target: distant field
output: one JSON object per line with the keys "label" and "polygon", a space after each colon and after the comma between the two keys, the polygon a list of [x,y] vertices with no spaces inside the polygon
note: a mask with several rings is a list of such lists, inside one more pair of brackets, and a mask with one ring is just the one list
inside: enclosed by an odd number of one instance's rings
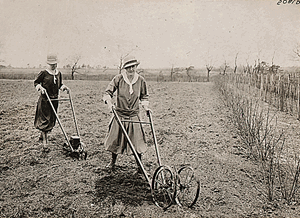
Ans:
{"label": "distant field", "polygon": [[[105,69],[107,70],[99,69],[80,69],[75,75],[75,80],[96,80],[107,81],[112,79],[118,73],[118,69]],[[37,75],[40,71],[45,68],[2,68],[0,71],[0,79],[26,79],[31,80],[35,79]],[[196,69],[191,73],[191,77],[189,78],[185,70],[179,71],[173,74],[173,81],[185,82],[188,81],[196,81],[200,82],[207,81],[207,73],[205,69]],[[171,81],[171,73],[170,75],[171,69],[144,69],[140,74],[145,77],[149,81],[155,81],[164,82]],[[64,80],[71,80],[71,69],[66,69],[60,68],[62,69],[58,69],[62,72]],[[212,76],[218,74],[218,72],[212,71],[210,75]]]}

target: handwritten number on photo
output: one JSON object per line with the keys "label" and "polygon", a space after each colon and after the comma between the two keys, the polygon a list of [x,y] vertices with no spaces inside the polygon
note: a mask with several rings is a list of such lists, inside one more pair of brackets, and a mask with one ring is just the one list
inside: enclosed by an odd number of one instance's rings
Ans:
{"label": "handwritten number on photo", "polygon": [[294,4],[294,3],[298,5],[299,3],[300,5],[300,0],[278,0],[277,5],[288,4]]}

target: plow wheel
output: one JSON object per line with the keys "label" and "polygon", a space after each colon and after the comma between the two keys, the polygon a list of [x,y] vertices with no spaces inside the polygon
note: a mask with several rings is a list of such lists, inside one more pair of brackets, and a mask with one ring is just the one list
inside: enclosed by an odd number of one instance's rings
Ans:
{"label": "plow wheel", "polygon": [[87,159],[87,155],[88,155],[86,151],[84,149],[85,145],[82,143],[80,143],[80,148],[79,146],[80,150],[79,148],[80,152],[79,150],[80,155],[80,159],[82,160],[86,160]]}
{"label": "plow wheel", "polygon": [[80,151],[80,159],[82,160],[86,160],[87,158],[87,152],[86,151],[82,151],[81,153]]}
{"label": "plow wheel", "polygon": [[174,198],[176,190],[175,179],[171,169],[169,167],[165,166],[160,166],[155,172],[152,181],[152,195],[154,203],[165,210],[172,205]]}
{"label": "plow wheel", "polygon": [[196,202],[199,196],[200,192],[200,181],[197,181],[195,177],[194,171],[191,167],[187,166],[180,168],[177,175],[177,186],[176,191],[177,189],[177,194],[175,200],[178,205],[187,207],[191,208]]}

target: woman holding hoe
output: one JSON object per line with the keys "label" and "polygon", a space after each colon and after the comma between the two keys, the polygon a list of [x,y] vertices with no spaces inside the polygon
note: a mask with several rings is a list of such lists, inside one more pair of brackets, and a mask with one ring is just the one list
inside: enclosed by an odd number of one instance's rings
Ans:
{"label": "woman holding hoe", "polygon": [[[41,130],[41,135],[39,139],[41,141],[43,141],[44,149],[48,142],[47,135],[54,127],[56,121],[56,117],[54,112],[45,94],[46,91],[50,98],[51,99],[57,99],[59,94],[59,90],[65,91],[69,91],[69,88],[62,83],[62,76],[61,72],[57,68],[57,55],[47,55],[47,62],[48,66],[47,69],[40,72],[34,82],[34,87],[35,85],[36,90],[40,92],[40,96],[37,103],[35,118],[34,123],[35,128]],[[58,101],[51,101],[56,111],[58,107]]]}
{"label": "woman holding hoe", "polygon": [[[148,104],[149,106],[147,87],[145,79],[137,73],[136,69],[139,63],[133,56],[127,56],[124,60],[122,69],[126,69],[120,74],[116,75],[109,84],[106,89],[103,99],[109,110],[112,111],[113,106],[116,112],[121,119],[135,121],[140,121],[139,114],[139,107],[140,101],[143,108],[147,111],[149,111]],[[107,150],[112,153],[112,158],[110,163],[105,167],[110,168],[114,168],[118,154],[122,154],[125,153],[129,155],[132,153],[125,136],[115,118],[113,118],[109,124],[109,131],[104,144]],[[137,123],[127,122],[123,124],[134,147],[141,161],[141,154],[146,151],[146,147],[145,136],[141,124]],[[111,99],[116,91],[116,106],[112,104]],[[138,172],[141,172],[140,167]]]}

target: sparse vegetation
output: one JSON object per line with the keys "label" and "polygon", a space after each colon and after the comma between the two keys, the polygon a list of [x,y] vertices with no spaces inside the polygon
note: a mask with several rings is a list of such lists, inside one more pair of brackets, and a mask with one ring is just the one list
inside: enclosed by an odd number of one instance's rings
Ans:
{"label": "sparse vegetation", "polygon": [[243,153],[253,160],[258,162],[260,167],[260,176],[256,178],[264,186],[260,190],[269,201],[279,201],[284,200],[286,203],[299,202],[294,196],[299,195],[297,187],[299,186],[299,156],[300,154],[298,150],[293,150],[293,154],[290,153],[291,147],[286,144],[287,138],[290,137],[286,134],[287,128],[283,129],[278,127],[277,118],[278,111],[270,105],[266,106],[260,95],[256,96],[255,93],[259,93],[259,89],[255,92],[256,87],[252,87],[252,92],[250,93],[237,83],[233,83],[229,76],[222,75],[218,81],[217,85],[222,93],[225,105],[230,108],[232,113],[230,117],[235,126],[243,144]]}

